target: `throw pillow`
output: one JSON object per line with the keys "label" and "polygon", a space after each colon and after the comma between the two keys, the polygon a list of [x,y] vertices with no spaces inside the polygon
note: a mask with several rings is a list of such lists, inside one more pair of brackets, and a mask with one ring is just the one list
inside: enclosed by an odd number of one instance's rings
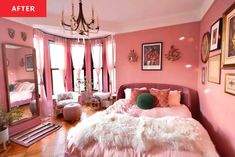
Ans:
{"label": "throw pillow", "polygon": [[10,92],[14,90],[14,85],[12,84],[9,85],[9,90]]}
{"label": "throw pillow", "polygon": [[147,93],[142,93],[144,94],[140,94],[137,98],[137,106],[142,109],[151,109],[155,107],[157,106],[155,105],[157,101],[158,101],[156,97],[151,94]]}
{"label": "throw pillow", "polygon": [[125,95],[125,99],[126,99],[130,100],[131,98],[131,90],[133,89],[129,88],[126,88],[124,91]]}
{"label": "throw pillow", "polygon": [[177,106],[182,105],[180,103],[181,95],[181,91],[175,90],[169,92],[168,101],[169,106]]}
{"label": "throw pillow", "polygon": [[142,89],[132,89],[130,103],[132,104],[136,104],[136,102],[138,95],[142,94],[143,93],[149,93],[149,90],[145,89],[141,90]]}
{"label": "throw pillow", "polygon": [[150,94],[154,95],[159,101],[157,105],[156,103],[156,106],[161,107],[165,107],[169,106],[168,103],[168,97],[170,89],[161,89],[163,90],[156,89],[152,89],[154,88],[150,89]]}

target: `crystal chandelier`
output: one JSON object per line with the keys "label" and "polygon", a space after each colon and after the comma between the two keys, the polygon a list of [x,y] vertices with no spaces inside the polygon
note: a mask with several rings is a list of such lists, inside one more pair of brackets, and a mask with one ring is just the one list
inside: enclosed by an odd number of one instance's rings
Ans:
{"label": "crystal chandelier", "polygon": [[89,36],[89,33],[97,33],[99,30],[99,24],[98,17],[97,15],[97,20],[95,20],[94,15],[94,10],[92,7],[92,17],[90,21],[88,23],[85,19],[83,14],[82,5],[82,0],[79,0],[79,12],[77,18],[74,14],[74,3],[72,3],[72,12],[70,22],[69,24],[64,21],[64,10],[62,10],[62,15],[61,24],[65,30],[71,31],[71,35],[78,34],[84,37],[85,36]]}

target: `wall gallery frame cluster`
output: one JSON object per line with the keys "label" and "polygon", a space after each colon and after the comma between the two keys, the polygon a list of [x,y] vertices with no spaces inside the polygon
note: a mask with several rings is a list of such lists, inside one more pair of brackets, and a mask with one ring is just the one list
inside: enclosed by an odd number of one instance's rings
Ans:
{"label": "wall gallery frame cluster", "polygon": [[[221,80],[221,68],[222,66],[223,70],[230,69],[235,69],[235,3],[233,3],[224,13],[222,18],[221,18],[216,21],[211,25],[210,32],[206,32],[203,36],[201,44],[201,59],[203,63],[207,63],[208,60],[208,82],[210,82],[220,84]],[[230,94],[235,95],[235,72],[233,73],[226,73],[225,76],[225,84],[224,86],[225,92]],[[205,80],[206,66],[202,67],[202,74],[201,78],[202,80],[202,84],[205,84]],[[222,46],[222,53],[217,53],[219,52],[215,50],[220,50]],[[212,51],[216,51],[215,53]]]}

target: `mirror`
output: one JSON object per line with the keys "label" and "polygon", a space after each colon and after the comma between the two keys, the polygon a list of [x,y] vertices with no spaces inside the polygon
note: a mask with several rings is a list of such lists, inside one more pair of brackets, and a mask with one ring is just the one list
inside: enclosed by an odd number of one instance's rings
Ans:
{"label": "mirror", "polygon": [[[3,47],[3,58],[4,70],[7,100],[7,107],[8,111],[9,111],[16,107],[23,111],[23,117],[19,120],[22,121],[27,120],[39,115],[38,100],[38,92],[37,77],[35,49],[31,47],[13,44],[3,44],[2,49]],[[18,123],[18,122],[14,121],[13,124]]]}

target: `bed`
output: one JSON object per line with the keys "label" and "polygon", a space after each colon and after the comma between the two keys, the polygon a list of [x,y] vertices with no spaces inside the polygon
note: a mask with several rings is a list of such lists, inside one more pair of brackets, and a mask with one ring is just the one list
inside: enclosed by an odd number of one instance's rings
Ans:
{"label": "bed", "polygon": [[29,104],[33,99],[34,101],[35,91],[35,87],[34,80],[29,79],[25,79],[23,80],[18,80],[13,84],[9,86],[13,86],[12,87],[10,87],[10,100],[11,108],[14,107],[26,104]]}
{"label": "bed", "polygon": [[[120,86],[117,95],[117,101],[111,106],[102,112],[98,112],[90,117],[82,121],[69,131],[67,138],[67,148],[65,156],[83,156],[90,157],[95,156],[100,157],[105,156],[109,157],[111,156],[115,157],[122,156],[126,157],[135,156],[145,156],[150,157],[154,156],[161,157],[180,157],[184,156],[191,157],[218,157],[216,150],[205,128],[196,120],[198,113],[198,96],[196,91],[186,87],[175,85],[152,83],[133,83]],[[143,87],[149,89],[153,88],[162,90],[167,89],[174,91],[180,91],[180,105],[171,107],[157,107],[147,110],[140,109],[134,104],[127,99],[126,89],[142,88]]]}

